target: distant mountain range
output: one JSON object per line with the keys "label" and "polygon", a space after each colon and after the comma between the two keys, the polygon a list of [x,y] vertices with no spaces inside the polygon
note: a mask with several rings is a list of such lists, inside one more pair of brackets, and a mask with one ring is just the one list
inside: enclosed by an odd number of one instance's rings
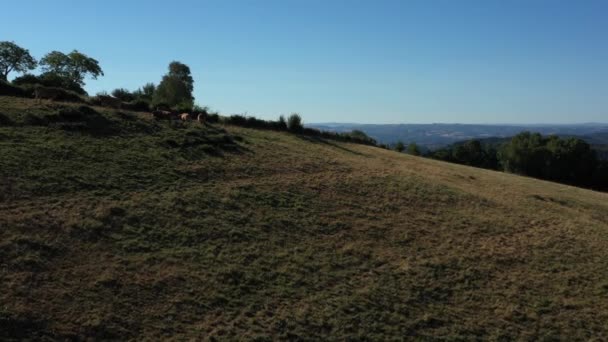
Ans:
{"label": "distant mountain range", "polygon": [[355,130],[361,130],[381,143],[389,144],[400,140],[405,143],[413,142],[427,149],[434,150],[464,140],[489,138],[493,137],[504,138],[513,136],[523,131],[529,131],[538,132],[544,135],[576,136],[584,139],[593,145],[601,145],[608,144],[608,124],[596,123],[570,124],[571,125],[559,124],[511,125],[455,124],[367,124],[345,123],[314,123],[306,126],[329,131],[344,132]]}

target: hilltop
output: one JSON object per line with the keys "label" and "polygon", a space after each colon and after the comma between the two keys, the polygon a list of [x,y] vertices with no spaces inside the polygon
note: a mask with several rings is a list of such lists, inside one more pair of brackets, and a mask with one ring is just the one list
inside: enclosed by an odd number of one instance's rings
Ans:
{"label": "hilltop", "polygon": [[387,340],[407,337],[423,339],[560,339],[571,340],[608,339],[608,283],[608,194],[507,174],[410,156],[371,146],[279,132],[216,124],[154,122],[149,114],[0,96],[0,308],[0,339],[199,339],[315,340],[328,339]]}

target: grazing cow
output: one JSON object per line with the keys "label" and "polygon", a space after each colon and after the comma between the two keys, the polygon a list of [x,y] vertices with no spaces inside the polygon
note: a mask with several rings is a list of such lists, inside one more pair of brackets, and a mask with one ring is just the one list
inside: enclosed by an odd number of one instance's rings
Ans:
{"label": "grazing cow", "polygon": [[111,96],[103,95],[98,95],[97,97],[99,100],[101,106],[106,107],[110,107],[118,109],[120,109],[122,102],[120,99]]}
{"label": "grazing cow", "polygon": [[180,120],[185,121],[189,121],[190,119],[190,114],[186,113],[183,113],[179,115]]}
{"label": "grazing cow", "polygon": [[205,118],[204,114],[200,113],[197,116],[197,122],[200,124],[204,124],[205,122]]}
{"label": "grazing cow", "polygon": [[45,99],[54,101],[61,97],[61,96],[63,92],[61,89],[44,87],[37,87],[34,91],[35,99],[40,100]]}

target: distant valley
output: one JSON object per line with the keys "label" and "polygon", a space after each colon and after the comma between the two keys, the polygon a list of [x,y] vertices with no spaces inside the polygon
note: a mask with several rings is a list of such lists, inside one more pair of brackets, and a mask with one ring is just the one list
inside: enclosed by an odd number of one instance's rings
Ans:
{"label": "distant valley", "polygon": [[494,125],[472,124],[365,124],[343,123],[314,123],[306,126],[319,129],[340,132],[348,132],[356,129],[364,132],[381,143],[389,144],[400,140],[405,143],[414,142],[427,150],[431,150],[441,148],[456,142],[473,139],[482,139],[494,137],[502,138],[513,136],[523,131],[531,131],[540,133],[544,135],[576,136],[581,138],[593,145],[601,145],[608,144],[608,124],[594,123],[563,125]]}

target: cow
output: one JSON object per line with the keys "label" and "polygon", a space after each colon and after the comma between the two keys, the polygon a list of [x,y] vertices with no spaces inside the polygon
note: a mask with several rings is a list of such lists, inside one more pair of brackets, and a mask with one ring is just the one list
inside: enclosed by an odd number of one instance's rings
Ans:
{"label": "cow", "polygon": [[183,113],[179,115],[180,120],[185,121],[189,121],[190,119],[190,114],[186,113]]}
{"label": "cow", "polygon": [[60,98],[63,93],[63,90],[55,88],[43,87],[37,87],[34,91],[34,95],[36,100],[41,101],[39,100],[45,99],[54,101]]}
{"label": "cow", "polygon": [[205,124],[205,115],[203,113],[199,113],[197,116],[197,122],[200,124]]}
{"label": "cow", "polygon": [[110,107],[118,109],[120,109],[122,105],[122,101],[119,99],[111,96],[103,95],[98,95],[97,97],[99,101],[101,106],[106,107]]}

